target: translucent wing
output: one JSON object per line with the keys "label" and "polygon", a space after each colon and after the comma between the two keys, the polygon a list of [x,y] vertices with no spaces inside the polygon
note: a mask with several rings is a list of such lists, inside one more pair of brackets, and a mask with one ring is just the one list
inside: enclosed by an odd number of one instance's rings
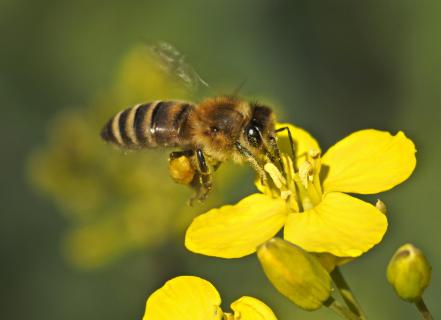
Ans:
{"label": "translucent wing", "polygon": [[180,53],[177,49],[170,44],[162,41],[148,46],[150,52],[155,58],[158,62],[160,67],[171,76],[175,76],[179,78],[189,89],[196,91],[200,90],[202,88],[208,88],[209,86],[191,66],[185,61],[185,56]]}

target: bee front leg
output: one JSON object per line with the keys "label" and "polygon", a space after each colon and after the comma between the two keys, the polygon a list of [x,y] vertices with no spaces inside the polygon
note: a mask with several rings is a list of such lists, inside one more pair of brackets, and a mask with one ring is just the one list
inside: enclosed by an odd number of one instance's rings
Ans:
{"label": "bee front leg", "polygon": [[[285,170],[281,156],[280,150],[275,137],[273,136],[272,136],[269,138],[270,144],[275,154],[275,160],[277,160],[277,162],[281,171],[286,178],[286,174]],[[274,162],[273,160],[272,162]]]}
{"label": "bee front leg", "polygon": [[283,131],[287,131],[288,137],[290,143],[292,158],[294,162],[295,156],[295,147],[294,142],[291,131],[289,127],[283,127],[278,129],[274,132],[279,133]]}
{"label": "bee front leg", "polygon": [[258,160],[254,157],[252,153],[238,142],[236,142],[236,148],[239,153],[247,160],[255,171],[259,174],[262,184],[266,185],[267,183],[267,176],[265,171],[263,167],[259,164]]}

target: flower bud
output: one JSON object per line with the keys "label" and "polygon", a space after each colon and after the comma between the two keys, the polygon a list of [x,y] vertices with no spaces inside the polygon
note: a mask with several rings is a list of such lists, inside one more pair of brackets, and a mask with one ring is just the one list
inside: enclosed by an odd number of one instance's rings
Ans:
{"label": "flower bud", "polygon": [[405,244],[398,249],[389,263],[387,270],[387,278],[389,282],[394,288],[398,296],[403,299],[412,302],[419,300],[430,282],[431,274],[431,267],[422,252],[422,251],[410,244]]}
{"label": "flower bud", "polygon": [[331,279],[329,274],[316,258],[299,247],[279,238],[273,238],[260,246],[257,251],[257,255],[267,277],[277,290],[298,306],[306,310],[316,310],[329,298],[331,290]]}
{"label": "flower bud", "polygon": [[375,206],[376,206],[376,208],[382,212],[382,213],[386,215],[387,213],[387,209],[386,205],[382,200],[378,199]]}

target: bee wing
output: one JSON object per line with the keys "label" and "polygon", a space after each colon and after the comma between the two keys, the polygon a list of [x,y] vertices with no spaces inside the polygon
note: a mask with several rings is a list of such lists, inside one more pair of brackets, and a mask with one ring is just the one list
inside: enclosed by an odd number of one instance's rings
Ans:
{"label": "bee wing", "polygon": [[159,65],[165,72],[171,76],[176,77],[189,89],[195,92],[204,89],[209,88],[209,85],[201,77],[191,65],[187,63],[184,55],[179,52],[176,48],[169,43],[161,41],[148,46],[151,55],[157,60]]}

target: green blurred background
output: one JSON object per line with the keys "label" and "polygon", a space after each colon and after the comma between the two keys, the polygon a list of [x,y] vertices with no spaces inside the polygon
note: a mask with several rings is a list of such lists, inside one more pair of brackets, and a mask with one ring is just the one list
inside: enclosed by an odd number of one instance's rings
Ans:
{"label": "green blurred background", "polygon": [[424,297],[435,317],[441,317],[441,235],[440,105],[441,99],[441,1],[272,1],[268,0],[220,1],[48,1],[0,0],[0,79],[1,215],[0,219],[1,289],[0,316],[4,319],[141,319],[146,297],[172,276],[192,273],[210,280],[222,294],[224,308],[241,295],[257,296],[267,302],[281,319],[337,319],[329,310],[308,313],[295,307],[277,293],[265,279],[255,256],[237,260],[220,260],[191,254],[183,249],[183,233],[192,216],[208,208],[236,201],[253,190],[251,169],[227,166],[216,175],[217,190],[206,205],[190,209],[184,205],[191,191],[171,183],[167,176],[167,153],[121,154],[104,145],[98,138],[101,123],[116,110],[157,97],[184,97],[185,93],[152,79],[148,67],[137,67],[140,43],[161,40],[175,44],[216,92],[230,92],[246,78],[243,96],[271,103],[278,112],[280,120],[292,122],[307,129],[317,137],[324,149],[356,129],[375,128],[393,131],[402,130],[415,141],[418,149],[418,166],[410,180],[380,197],[388,204],[390,227],[383,243],[361,258],[342,268],[370,319],[417,319],[418,315],[412,306],[399,300],[385,280],[385,269],[389,258],[397,247],[405,242],[412,242],[424,250],[433,267],[433,280]]}

